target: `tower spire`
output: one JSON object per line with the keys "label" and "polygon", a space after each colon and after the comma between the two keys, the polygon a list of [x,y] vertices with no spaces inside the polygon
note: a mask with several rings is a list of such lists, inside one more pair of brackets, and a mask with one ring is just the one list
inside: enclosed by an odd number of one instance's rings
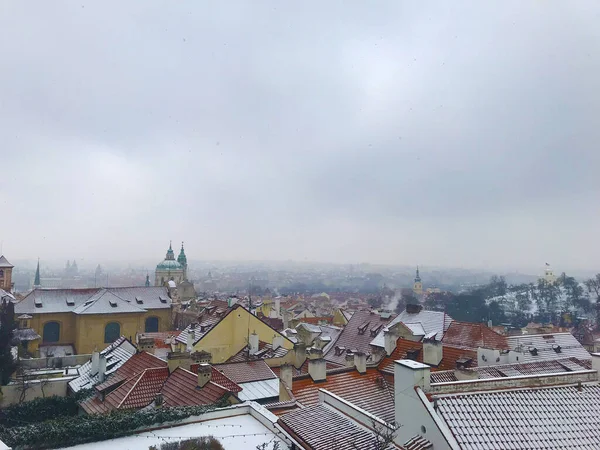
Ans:
{"label": "tower spire", "polygon": [[35,276],[33,288],[39,287],[41,286],[40,275],[40,266],[39,264],[40,260],[38,256],[38,259],[36,271]]}

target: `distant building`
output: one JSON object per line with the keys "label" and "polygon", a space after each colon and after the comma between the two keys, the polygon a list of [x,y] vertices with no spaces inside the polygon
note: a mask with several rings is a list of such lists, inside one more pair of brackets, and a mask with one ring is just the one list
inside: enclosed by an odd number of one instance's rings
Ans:
{"label": "distant building", "polygon": [[553,283],[556,281],[556,277],[552,269],[548,263],[546,263],[546,266],[544,272],[544,280],[549,283]]}

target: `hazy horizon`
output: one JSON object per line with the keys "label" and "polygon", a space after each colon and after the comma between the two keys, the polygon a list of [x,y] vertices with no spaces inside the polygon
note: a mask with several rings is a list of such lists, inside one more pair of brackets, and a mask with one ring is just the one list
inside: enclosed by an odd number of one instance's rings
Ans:
{"label": "hazy horizon", "polygon": [[589,1],[562,3],[518,2],[380,2],[377,8],[362,2],[306,2],[291,4],[235,1],[224,3],[108,2],[4,2],[0,7],[0,52],[5,70],[0,73],[0,168],[0,201],[5,215],[0,225],[2,252],[11,262],[31,260],[161,261],[171,239],[177,252],[183,239],[190,261],[286,261],[461,268],[491,271],[510,270],[540,273],[548,261],[557,273],[600,271],[600,254],[595,251],[599,224],[600,103],[600,3]]}

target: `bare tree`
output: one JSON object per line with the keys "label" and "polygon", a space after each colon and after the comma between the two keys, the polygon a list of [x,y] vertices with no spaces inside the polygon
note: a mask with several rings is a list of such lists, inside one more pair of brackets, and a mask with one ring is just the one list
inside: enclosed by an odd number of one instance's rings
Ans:
{"label": "bare tree", "polygon": [[27,397],[27,392],[32,388],[32,384],[29,375],[28,371],[23,368],[24,367],[19,367],[16,373],[17,389],[20,393],[19,398],[19,403],[23,403]]}
{"label": "bare tree", "polygon": [[354,441],[352,445],[356,450],[368,448],[370,450],[386,450],[390,448],[394,442],[396,436],[396,432],[400,426],[394,425],[386,425],[377,423],[373,419],[372,424],[373,438],[370,443],[357,445]]}

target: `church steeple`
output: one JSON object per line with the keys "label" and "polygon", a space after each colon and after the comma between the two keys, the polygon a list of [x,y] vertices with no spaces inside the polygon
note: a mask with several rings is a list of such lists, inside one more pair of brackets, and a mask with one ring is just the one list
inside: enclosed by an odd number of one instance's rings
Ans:
{"label": "church steeple", "polygon": [[187,280],[187,258],[184,251],[184,244],[182,240],[181,249],[177,259],[178,263],[180,263],[183,268],[184,271],[183,276],[184,280]]}
{"label": "church steeple", "polygon": [[149,287],[150,285],[149,273],[148,275],[147,273],[145,284],[146,287]]}
{"label": "church steeple", "polygon": [[418,266],[417,265],[415,280],[414,278],[413,291],[415,295],[420,296],[423,294],[423,288],[421,279]]}
{"label": "church steeple", "polygon": [[41,287],[40,275],[40,271],[39,258],[38,259],[37,265],[34,282],[33,286],[34,288]]}
{"label": "church steeple", "polygon": [[416,272],[415,282],[420,282],[421,280],[419,272],[419,269],[417,265]]}

